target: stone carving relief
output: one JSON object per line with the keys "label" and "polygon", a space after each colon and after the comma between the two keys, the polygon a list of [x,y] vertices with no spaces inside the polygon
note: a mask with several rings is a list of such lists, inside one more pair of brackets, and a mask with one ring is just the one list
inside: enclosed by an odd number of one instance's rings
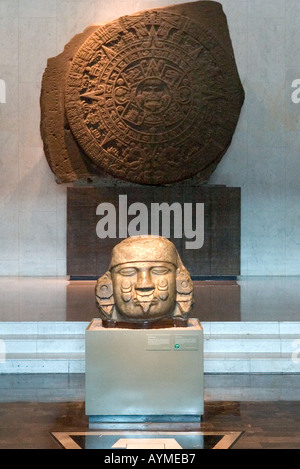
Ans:
{"label": "stone carving relief", "polygon": [[[202,1],[146,11],[121,18],[103,26],[91,28],[73,40],[61,56],[49,63],[44,76],[41,101],[42,107],[42,133],[47,160],[60,183],[82,178],[90,174],[107,174],[120,179],[140,184],[168,184],[195,177],[200,181],[206,181],[228,148],[236,127],[244,97],[234,58],[225,16],[219,3]],[[51,105],[46,91],[53,80],[59,82],[56,103]],[[68,162],[68,168],[62,171],[62,161],[57,152],[59,145]],[[60,122],[54,120],[55,115],[60,116]],[[63,120],[61,109],[63,95]]]}

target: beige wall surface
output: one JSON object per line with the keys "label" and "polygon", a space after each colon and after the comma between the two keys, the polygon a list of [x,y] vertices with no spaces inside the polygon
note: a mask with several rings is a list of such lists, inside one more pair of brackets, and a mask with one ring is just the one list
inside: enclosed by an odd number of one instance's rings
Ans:
{"label": "beige wall surface", "polygon": [[[300,275],[300,104],[294,104],[291,99],[293,81],[300,77],[300,0],[220,0],[227,16],[239,71],[246,94],[246,100],[232,145],[210,180],[211,184],[223,184],[242,187],[242,275]],[[0,79],[6,83],[6,103],[0,103],[0,275],[61,276],[66,275],[66,185],[57,185],[45,159],[39,130],[40,112],[39,100],[42,75],[49,57],[59,54],[70,39],[91,23],[104,23],[123,15],[145,9],[183,2],[171,0],[0,0]]]}

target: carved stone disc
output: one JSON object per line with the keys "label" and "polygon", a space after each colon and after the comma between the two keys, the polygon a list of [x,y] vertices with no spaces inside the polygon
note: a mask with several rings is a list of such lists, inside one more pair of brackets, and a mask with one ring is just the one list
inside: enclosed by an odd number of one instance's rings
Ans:
{"label": "carved stone disc", "polygon": [[211,33],[199,23],[180,15],[161,10],[150,10],[136,15],[126,16],[98,29],[84,43],[73,60],[68,77],[65,94],[65,103],[68,122],[77,141],[87,156],[99,167],[116,177],[141,184],[166,184],[189,178],[205,168],[218,163],[229,145],[237,123],[242,102],[241,87],[234,60]]}

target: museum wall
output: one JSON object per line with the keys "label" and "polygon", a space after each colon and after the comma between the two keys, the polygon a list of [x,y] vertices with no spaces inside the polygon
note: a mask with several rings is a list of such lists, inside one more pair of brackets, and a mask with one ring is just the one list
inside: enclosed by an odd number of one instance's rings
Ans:
{"label": "museum wall", "polygon": [[[300,78],[300,0],[221,0],[228,20],[237,62],[246,97],[240,120],[230,148],[210,180],[211,184],[221,184],[242,188],[242,210],[241,269],[242,275],[300,275],[300,154],[300,104],[294,104],[291,99],[293,80]],[[64,276],[66,272],[66,185],[57,185],[44,156],[40,130],[40,93],[41,79],[48,58],[59,54],[70,39],[91,23],[102,23],[140,10],[182,2],[174,0],[71,0],[0,0],[0,78],[6,82],[6,103],[0,103],[0,275]]]}

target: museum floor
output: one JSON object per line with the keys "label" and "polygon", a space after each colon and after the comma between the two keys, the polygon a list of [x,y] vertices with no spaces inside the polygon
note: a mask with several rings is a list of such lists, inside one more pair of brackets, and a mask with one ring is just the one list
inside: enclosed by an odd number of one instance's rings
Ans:
{"label": "museum floor", "polygon": [[[67,278],[2,278],[0,280],[0,337],[6,341],[8,359],[0,365],[0,440],[0,448],[58,449],[65,447],[56,435],[68,435],[73,432],[82,445],[82,438],[99,438],[99,432],[121,432],[137,431],[140,438],[147,432],[185,432],[189,434],[203,434],[212,448],[214,434],[235,435],[231,449],[266,448],[275,449],[300,448],[300,369],[298,353],[292,358],[293,347],[298,345],[300,317],[300,277],[255,277],[195,282],[195,307],[193,316],[197,317],[207,325],[207,349],[206,362],[208,371],[212,369],[209,364],[211,352],[217,352],[214,360],[218,360],[217,373],[205,372],[204,379],[205,412],[201,424],[142,424],[129,428],[123,425],[112,424],[97,430],[89,428],[85,410],[84,363],[84,330],[87,322],[97,315],[94,299],[95,281],[71,281]],[[74,361],[63,360],[65,341],[73,345]],[[236,353],[226,354],[228,346],[234,346],[242,353],[237,361]],[[50,372],[49,351],[51,358],[61,353]],[[285,373],[266,373],[265,370],[282,369]],[[32,358],[39,358],[39,346],[42,352],[38,367]],[[75,361],[79,345],[81,352],[80,360]],[[25,355],[22,361],[15,357],[14,353]],[[65,336],[65,329],[75,336]],[[280,360],[286,363],[276,368]],[[262,368],[262,362],[270,364]],[[253,370],[244,373],[238,370]],[[41,336],[36,335],[39,328]]]}
{"label": "museum floor", "polygon": [[[102,427],[103,431],[112,430],[116,432],[136,429],[141,437],[145,431],[191,432],[214,433],[234,433],[239,435],[231,449],[300,449],[300,375],[287,376],[273,375],[248,376],[244,375],[227,376],[221,375],[215,376],[205,375],[205,407],[204,416],[200,426],[196,424],[155,424],[117,425]],[[84,408],[84,374],[76,375],[0,375],[0,449],[59,449],[63,446],[55,439],[53,433],[75,434],[90,433],[98,435],[100,431],[90,430]],[[285,400],[286,391],[293,389],[292,399]],[[222,400],[223,390],[226,390],[227,400]]]}

